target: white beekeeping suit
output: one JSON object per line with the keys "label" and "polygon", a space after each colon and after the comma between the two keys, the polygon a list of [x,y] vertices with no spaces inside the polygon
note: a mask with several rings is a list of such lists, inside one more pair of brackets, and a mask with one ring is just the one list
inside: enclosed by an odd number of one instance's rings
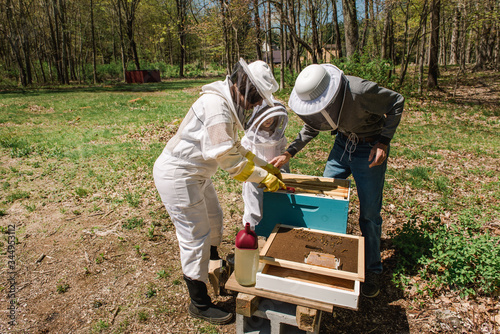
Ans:
{"label": "white beekeeping suit", "polygon": [[219,167],[225,170],[236,180],[260,183],[270,191],[286,188],[281,179],[280,170],[255,157],[253,153],[242,147],[238,137],[238,130],[244,130],[246,122],[252,114],[253,108],[262,104],[264,100],[270,105],[274,105],[271,98],[278,85],[269,67],[263,61],[257,61],[248,65],[241,59],[235,67],[233,73],[224,80],[203,86],[201,96],[191,107],[175,135],[169,141],[154,165],[153,174],[157,189],[175,227],[180,250],[180,258],[183,272],[191,300],[188,311],[191,316],[203,319],[215,324],[222,324],[230,321],[233,315],[212,304],[205,284],[208,280],[208,272],[209,260],[213,257],[218,258],[217,247],[222,240],[223,222],[222,212],[211,178]]}
{"label": "white beekeeping suit", "polygon": [[[209,245],[219,245],[222,237],[222,211],[217,199],[215,190],[210,179],[219,166],[237,180],[260,183],[269,172],[255,164],[244,156],[249,152],[241,146],[238,136],[238,129],[244,130],[245,119],[251,115],[251,110],[246,112],[242,102],[237,98],[234,102],[230,87],[234,84],[239,88],[242,83],[233,83],[228,76],[225,81],[219,81],[203,86],[201,96],[192,106],[180,126],[176,134],[167,144],[154,166],[155,182],[161,197],[176,227],[176,231],[181,251],[181,260],[184,274],[190,278],[206,282],[208,278]],[[249,83],[239,95],[251,101],[252,87]],[[267,89],[274,92],[277,88],[277,84],[271,74]],[[246,67],[260,69],[266,63],[260,62],[255,65],[251,64]],[[265,85],[267,79],[263,79]]]}
{"label": "white beekeeping suit", "polygon": [[[285,151],[287,143],[285,135],[285,130],[288,123],[288,116],[285,106],[273,99],[274,106],[267,105],[267,103],[255,108],[253,113],[249,121],[249,125],[241,142],[243,147],[254,153],[257,157],[267,162],[275,157],[280,155]],[[243,185],[242,195],[244,200],[244,205],[243,226],[248,222],[253,229],[259,223],[262,218],[263,210],[263,188],[257,184],[252,182],[245,182]],[[282,166],[281,171],[285,172],[289,172],[288,163]]]}

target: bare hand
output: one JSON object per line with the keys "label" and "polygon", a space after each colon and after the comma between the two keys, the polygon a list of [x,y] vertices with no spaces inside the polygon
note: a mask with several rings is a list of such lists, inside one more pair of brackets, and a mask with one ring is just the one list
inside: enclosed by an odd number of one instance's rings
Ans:
{"label": "bare hand", "polygon": [[286,152],[284,152],[284,153],[278,156],[273,158],[270,162],[270,164],[274,165],[276,168],[280,168],[289,161],[291,157],[290,153]]}
{"label": "bare hand", "polygon": [[388,146],[384,144],[380,143],[378,143],[371,149],[368,161],[372,163],[368,167],[371,168],[375,166],[380,165],[386,160],[387,156],[387,150]]}

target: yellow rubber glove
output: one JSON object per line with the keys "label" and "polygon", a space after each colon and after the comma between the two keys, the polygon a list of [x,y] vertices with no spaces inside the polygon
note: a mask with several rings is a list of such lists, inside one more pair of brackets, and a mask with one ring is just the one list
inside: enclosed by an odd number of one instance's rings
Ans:
{"label": "yellow rubber glove", "polygon": [[251,176],[254,171],[255,167],[253,161],[247,161],[247,162],[244,167],[241,171],[240,174],[234,176],[233,178],[239,181],[244,182]]}
{"label": "yellow rubber glove", "polygon": [[267,188],[263,191],[267,191],[274,192],[280,189],[285,189],[286,191],[286,185],[279,179],[274,175],[270,173],[268,173],[266,177],[261,181],[261,184],[265,186]]}
{"label": "yellow rubber glove", "polygon": [[245,156],[248,160],[254,162],[255,165],[260,167],[267,171],[268,172],[274,175],[281,180],[283,180],[282,174],[281,174],[280,170],[273,165],[269,163],[262,159],[258,158],[255,154],[250,151],[249,150]]}
{"label": "yellow rubber glove", "polygon": [[260,167],[272,174],[276,176],[278,179],[283,180],[282,174],[281,173],[279,169],[273,165],[269,163],[266,165]]}

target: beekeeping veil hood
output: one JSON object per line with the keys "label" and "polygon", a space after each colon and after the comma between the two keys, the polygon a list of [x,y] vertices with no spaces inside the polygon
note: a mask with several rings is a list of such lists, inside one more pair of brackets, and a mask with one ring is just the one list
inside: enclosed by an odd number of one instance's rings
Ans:
{"label": "beekeeping veil hood", "polygon": [[335,66],[330,64],[314,64],[308,66],[301,72],[297,78],[289,100],[289,106],[304,122],[319,131],[327,131],[336,130],[338,126],[340,118],[345,95],[346,83],[346,79],[342,71]]}
{"label": "beekeeping veil hood", "polygon": [[[283,138],[288,122],[288,115],[285,106],[279,102],[273,101],[274,106],[270,106],[266,102],[261,106],[255,108],[248,122],[248,128],[245,132],[245,136],[252,142],[255,144],[268,144],[273,146]],[[272,117],[273,121],[270,125],[265,126],[266,121],[270,120]]]}
{"label": "beekeeping veil hood", "polygon": [[248,127],[247,123],[252,114],[252,111],[250,105],[254,105],[264,100],[269,106],[273,106],[272,94],[277,90],[279,86],[275,79],[271,70],[265,62],[261,61],[256,61],[248,64],[242,58],[234,67],[230,79],[231,83],[236,85],[237,90],[247,103],[242,103],[238,97],[234,100],[238,118],[245,129]]}

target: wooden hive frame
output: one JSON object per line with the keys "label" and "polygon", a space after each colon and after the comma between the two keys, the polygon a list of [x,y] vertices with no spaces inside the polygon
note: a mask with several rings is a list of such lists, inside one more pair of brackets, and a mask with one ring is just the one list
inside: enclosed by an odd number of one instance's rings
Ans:
{"label": "wooden hive frame", "polygon": [[[365,272],[364,271],[364,238],[360,236],[356,236],[345,234],[296,227],[277,224],[260,252],[260,262],[270,265],[317,274],[356,281],[364,281]],[[357,240],[357,251],[354,255],[358,258],[352,259],[358,262],[354,269],[349,271],[338,269],[330,268],[313,264],[305,263],[288,259],[284,256],[283,258],[277,258],[269,255],[269,252],[274,242],[280,242],[280,230],[283,231],[283,229],[292,230],[299,230],[310,233],[323,236],[330,236],[347,240]],[[299,252],[304,250],[294,245],[289,246],[290,251]]]}
{"label": "wooden hive frame", "polygon": [[295,188],[296,194],[314,194],[327,196],[336,199],[348,199],[350,182],[348,180],[327,178],[325,177],[314,177],[297,174],[283,173],[283,180],[287,187]]}

